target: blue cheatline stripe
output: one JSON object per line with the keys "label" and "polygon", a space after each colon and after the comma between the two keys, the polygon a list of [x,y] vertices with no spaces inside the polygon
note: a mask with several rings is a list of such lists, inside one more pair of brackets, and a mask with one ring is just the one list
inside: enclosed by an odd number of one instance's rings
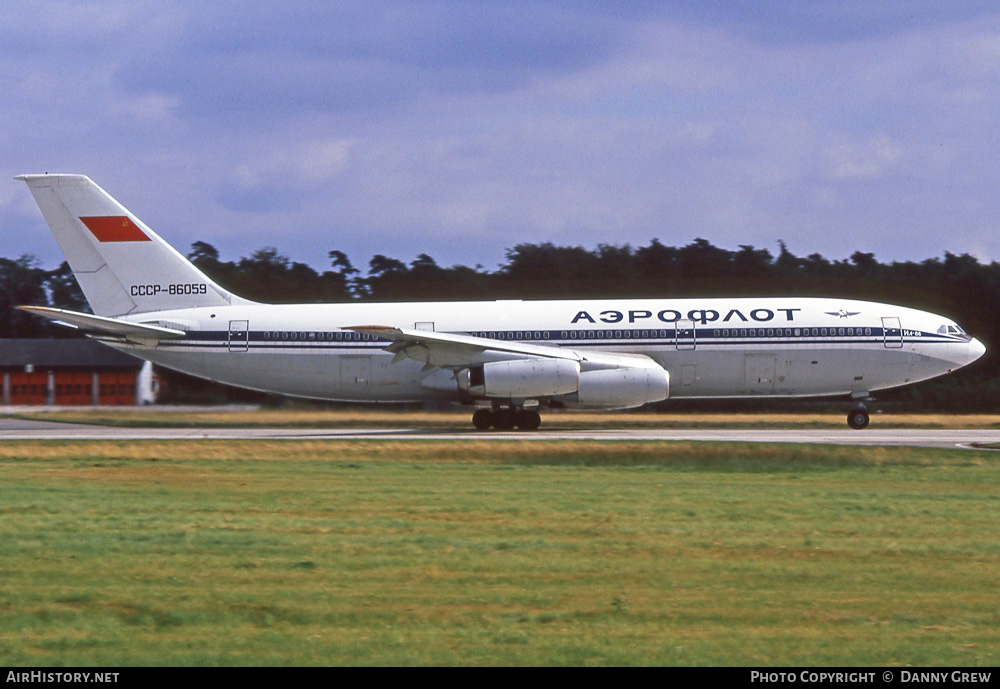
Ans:
{"label": "blue cheatline stripe", "polygon": [[[870,328],[871,335],[807,335],[716,336],[715,332],[725,329],[703,328],[694,331],[694,337],[677,338],[673,329],[659,329],[646,332],[667,332],[663,335],[623,337],[614,333],[641,333],[643,330],[600,330],[608,337],[596,337],[597,330],[560,331],[558,335],[548,331],[502,331],[503,335],[529,335],[519,339],[515,337],[493,338],[500,342],[532,342],[543,341],[562,346],[591,347],[595,346],[688,345],[724,347],[753,345],[770,346],[778,345],[785,346],[866,344],[876,345],[885,344],[887,333],[884,328]],[[310,339],[276,339],[270,336],[274,331],[250,331],[247,342],[256,351],[269,350],[379,351],[393,341],[386,338],[336,340],[326,339],[334,334],[323,330],[325,337]],[[181,340],[162,340],[158,346],[165,348],[229,349],[230,345],[241,346],[246,344],[242,338],[231,341],[229,331],[193,331]],[[895,331],[888,333],[889,342],[960,344],[966,342],[960,338],[928,332],[902,337]],[[460,334],[481,337],[499,335],[501,331],[474,331]],[[570,332],[593,334],[585,337],[571,338],[561,336]],[[732,331],[749,331],[749,328],[730,329]],[[531,335],[536,332],[543,336],[536,338]],[[294,331],[300,333],[311,331]]]}

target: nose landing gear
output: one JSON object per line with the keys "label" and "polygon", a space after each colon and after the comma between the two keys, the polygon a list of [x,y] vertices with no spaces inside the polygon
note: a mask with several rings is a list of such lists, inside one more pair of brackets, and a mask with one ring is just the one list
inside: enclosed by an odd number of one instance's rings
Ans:
{"label": "nose landing gear", "polygon": [[869,425],[870,417],[867,409],[862,406],[859,406],[849,412],[847,418],[847,423],[852,429],[859,430],[866,428]]}

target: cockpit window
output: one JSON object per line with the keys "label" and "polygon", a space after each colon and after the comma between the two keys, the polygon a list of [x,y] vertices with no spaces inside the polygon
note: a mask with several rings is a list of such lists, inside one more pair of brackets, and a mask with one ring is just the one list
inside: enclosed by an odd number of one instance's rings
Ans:
{"label": "cockpit window", "polygon": [[953,324],[944,324],[938,328],[937,332],[941,334],[945,334],[959,336],[965,339],[971,339],[960,326]]}

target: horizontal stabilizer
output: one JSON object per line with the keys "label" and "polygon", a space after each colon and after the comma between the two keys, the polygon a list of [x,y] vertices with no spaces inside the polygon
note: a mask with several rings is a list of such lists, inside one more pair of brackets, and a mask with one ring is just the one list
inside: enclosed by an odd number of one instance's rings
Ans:
{"label": "horizontal stabilizer", "polygon": [[87,333],[128,337],[137,337],[165,339],[173,339],[185,337],[186,333],[180,330],[147,324],[137,323],[114,318],[99,316],[55,308],[36,306],[19,306],[18,308],[27,312],[42,316],[63,325],[80,329]]}

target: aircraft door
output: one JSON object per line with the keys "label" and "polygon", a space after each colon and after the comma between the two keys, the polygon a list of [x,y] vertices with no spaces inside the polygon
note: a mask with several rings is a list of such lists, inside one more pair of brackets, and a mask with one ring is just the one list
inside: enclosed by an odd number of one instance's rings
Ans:
{"label": "aircraft door", "polygon": [[775,385],[776,356],[768,354],[763,355],[746,355],[745,364],[745,393],[749,395],[769,395],[774,393]]}
{"label": "aircraft door", "polygon": [[696,371],[697,367],[694,365],[683,365],[681,371],[682,372],[681,381],[682,388],[691,388],[694,386],[697,379]]}
{"label": "aircraft door", "polygon": [[681,319],[675,322],[675,346],[677,350],[694,350],[696,347],[696,332],[694,322],[689,319]]}
{"label": "aircraft door", "polygon": [[903,348],[903,341],[901,325],[899,317],[882,317],[884,341],[884,348]]}
{"label": "aircraft door", "polygon": [[372,373],[372,358],[369,354],[360,356],[340,356],[340,374],[342,391],[348,392],[363,390],[370,385]]}
{"label": "aircraft door", "polygon": [[248,320],[231,320],[229,323],[228,348],[230,352],[244,352],[248,351]]}

